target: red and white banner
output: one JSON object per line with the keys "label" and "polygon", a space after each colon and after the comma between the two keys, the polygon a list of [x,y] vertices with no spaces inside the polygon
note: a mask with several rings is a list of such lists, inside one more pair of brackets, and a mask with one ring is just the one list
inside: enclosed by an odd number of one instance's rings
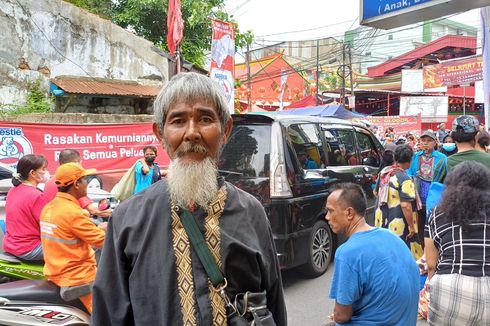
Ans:
{"label": "red and white banner", "polygon": [[183,37],[184,22],[183,22],[181,10],[181,0],[169,0],[168,6],[167,25],[167,31],[168,29],[167,38],[167,43],[170,54],[173,55],[175,54],[177,48],[181,42]]}
{"label": "red and white banner", "polygon": [[354,121],[367,121],[373,126],[378,126],[378,133],[383,136],[385,131],[388,127],[393,127],[396,135],[403,135],[409,132],[417,134],[421,134],[422,124],[422,119],[420,114],[412,116],[367,116],[360,119],[354,119]]}
{"label": "red and white banner", "polygon": [[120,175],[132,166],[136,160],[144,156],[143,147],[147,145],[154,145],[158,150],[157,162],[161,166],[169,165],[169,159],[156,138],[152,133],[152,123],[128,124],[40,124],[22,123],[0,122],[0,162],[15,168],[19,159],[26,154],[44,155],[48,162],[48,170],[52,175],[58,166],[58,157],[61,150],[68,148],[75,149],[80,152],[84,168],[97,168],[99,176],[105,174],[115,174]]}
{"label": "red and white banner", "polygon": [[217,20],[212,20],[212,35],[211,56],[210,77],[218,82],[223,88],[229,107],[230,113],[234,113],[234,57],[235,53],[234,32],[233,24]]}
{"label": "red and white banner", "polygon": [[427,89],[436,88],[444,86],[463,85],[472,83],[483,79],[483,63],[482,56],[474,56],[464,59],[457,59],[443,62],[439,64],[426,66],[423,69],[423,74],[424,88]]}

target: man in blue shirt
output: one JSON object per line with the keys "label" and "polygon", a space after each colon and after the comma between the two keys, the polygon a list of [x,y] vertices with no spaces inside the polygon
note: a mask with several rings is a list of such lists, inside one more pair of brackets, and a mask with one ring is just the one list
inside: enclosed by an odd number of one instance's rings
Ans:
{"label": "man in blue shirt", "polygon": [[[417,225],[418,229],[418,235],[421,240],[424,240],[424,232],[426,220],[426,206],[427,198],[430,186],[434,178],[437,164],[441,161],[445,164],[447,156],[435,149],[437,145],[437,136],[431,131],[427,130],[421,135],[420,140],[421,150],[414,154],[410,167],[406,172],[409,176],[413,178],[415,183],[422,207],[418,211],[418,221]],[[422,248],[424,246],[422,241]]]}
{"label": "man in blue shirt", "polygon": [[367,205],[366,196],[360,186],[352,183],[338,184],[335,189],[328,197],[326,207],[328,212],[326,218],[333,232],[337,234],[343,234],[349,239],[337,249],[335,256],[334,273],[329,297],[336,300],[333,314],[328,317],[337,324],[348,325],[383,325],[416,326],[419,295],[419,271],[410,251],[403,241],[388,230],[372,227],[367,224],[364,217]]}
{"label": "man in blue shirt", "polygon": [[315,161],[308,157],[307,153],[304,151],[300,151],[298,154],[298,158],[300,162],[302,165],[303,169],[317,169],[319,168],[318,165]]}
{"label": "man in blue shirt", "polygon": [[152,184],[161,179],[161,175],[159,167],[155,161],[157,154],[157,150],[155,146],[150,145],[143,147],[144,158],[138,160],[135,166],[135,187],[134,194],[138,193],[148,187]]}

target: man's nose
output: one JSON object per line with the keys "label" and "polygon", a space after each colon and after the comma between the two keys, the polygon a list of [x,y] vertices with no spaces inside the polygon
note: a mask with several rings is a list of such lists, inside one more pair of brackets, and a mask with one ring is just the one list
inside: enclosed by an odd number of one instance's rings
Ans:
{"label": "man's nose", "polygon": [[200,140],[201,136],[199,130],[199,128],[197,122],[190,120],[188,124],[187,123],[187,128],[185,132],[185,140],[187,141],[194,142]]}

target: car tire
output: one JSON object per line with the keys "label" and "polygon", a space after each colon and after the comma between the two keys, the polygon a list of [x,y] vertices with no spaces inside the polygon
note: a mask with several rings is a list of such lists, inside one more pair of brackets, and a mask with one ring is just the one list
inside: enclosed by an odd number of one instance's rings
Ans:
{"label": "car tire", "polygon": [[103,183],[100,177],[95,175],[90,175],[92,176],[87,176],[88,188],[92,188],[103,189]]}
{"label": "car tire", "polygon": [[334,249],[334,241],[331,230],[326,221],[320,220],[314,224],[310,234],[308,246],[308,260],[304,267],[304,272],[307,277],[318,277],[326,272],[331,261]]}

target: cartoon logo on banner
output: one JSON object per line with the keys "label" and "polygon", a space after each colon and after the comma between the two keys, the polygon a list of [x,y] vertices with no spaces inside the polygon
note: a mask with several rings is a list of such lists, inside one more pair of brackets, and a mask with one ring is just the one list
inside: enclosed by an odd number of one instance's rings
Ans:
{"label": "cartoon logo on banner", "polygon": [[25,155],[33,153],[32,145],[28,139],[24,135],[21,128],[11,127],[13,128],[0,128],[0,162],[14,167],[20,158],[21,158]]}
{"label": "cartoon logo on banner", "polygon": [[233,78],[231,72],[226,70],[217,69],[213,69],[213,70],[210,77],[216,81],[222,88],[224,91],[226,97],[226,101],[229,103],[233,103]]}

